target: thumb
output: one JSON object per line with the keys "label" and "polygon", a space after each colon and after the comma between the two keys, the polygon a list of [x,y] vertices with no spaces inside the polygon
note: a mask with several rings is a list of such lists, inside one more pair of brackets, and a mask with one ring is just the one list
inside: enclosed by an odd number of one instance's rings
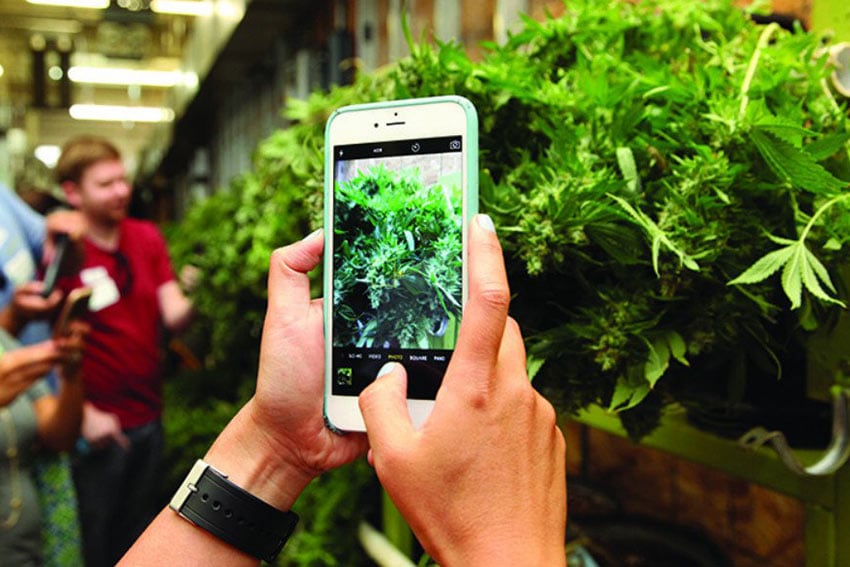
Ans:
{"label": "thumb", "polygon": [[399,363],[392,362],[384,365],[379,372],[376,380],[359,395],[359,404],[366,428],[371,448],[379,458],[383,450],[390,450],[393,445],[405,446],[407,440],[415,431],[409,413],[406,400],[407,384],[407,376],[405,368]]}
{"label": "thumb", "polygon": [[132,444],[129,438],[119,429],[118,431],[114,432],[111,436],[113,440],[118,446],[126,451],[130,450]]}

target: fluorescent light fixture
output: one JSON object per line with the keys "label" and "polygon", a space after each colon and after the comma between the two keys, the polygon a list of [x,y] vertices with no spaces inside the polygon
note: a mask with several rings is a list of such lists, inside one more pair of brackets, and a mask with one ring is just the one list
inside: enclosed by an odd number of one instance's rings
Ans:
{"label": "fluorescent light fixture", "polygon": [[208,0],[151,0],[150,9],[157,13],[196,16],[208,16],[214,14],[214,6],[212,2]]}
{"label": "fluorescent light fixture", "polygon": [[107,9],[111,1],[107,0],[27,0],[28,3],[42,5],[78,8],[101,9]]}
{"label": "fluorescent light fixture", "polygon": [[183,74],[179,71],[162,71],[141,69],[80,66],[73,66],[68,71],[69,79],[73,82],[80,83],[110,85],[132,85],[162,87],[172,87],[182,82]]}
{"label": "fluorescent light fixture", "polygon": [[2,77],[5,71],[3,66],[1,64],[0,66],[0,77]]}
{"label": "fluorescent light fixture", "polygon": [[56,164],[61,153],[61,148],[57,145],[39,145],[34,150],[35,157],[45,164],[47,167],[53,168]]}
{"label": "fluorescent light fixture", "polygon": [[156,122],[170,122],[174,120],[174,112],[171,108],[159,107],[127,106],[84,104],[74,104],[69,108],[69,113],[72,118],[79,120],[158,123]]}

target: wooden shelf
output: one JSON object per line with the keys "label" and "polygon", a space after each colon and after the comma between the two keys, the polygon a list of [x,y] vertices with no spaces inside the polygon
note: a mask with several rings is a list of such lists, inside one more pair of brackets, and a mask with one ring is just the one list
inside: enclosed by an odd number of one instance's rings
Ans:
{"label": "wooden shelf", "polygon": [[[835,497],[833,477],[803,477],[789,470],[771,448],[761,448],[755,451],[740,446],[736,440],[722,437],[693,427],[686,420],[683,410],[673,407],[664,415],[661,425],[651,434],[640,441],[641,445],[658,449],[677,456],[715,468],[732,475],[751,481],[792,497],[830,507]],[[625,432],[616,416],[594,406],[578,415],[573,420],[613,434],[625,437]],[[795,451],[801,461],[808,464],[817,460],[821,452],[813,450]]]}
{"label": "wooden shelf", "polygon": [[[798,499],[806,504],[805,544],[806,548],[806,567],[850,567],[850,545],[839,545],[839,534],[846,534],[850,528],[850,466],[845,466],[835,474],[816,477],[801,476],[788,469],[771,448],[753,450],[742,447],[736,441],[697,429],[688,423],[682,409],[674,407],[669,409],[658,428],[639,443],[644,446],[654,448],[675,456],[705,465]],[[570,420],[622,437],[627,437],[617,417],[598,407],[591,407]],[[818,450],[797,450],[795,455],[805,464],[815,462],[823,452]]]}

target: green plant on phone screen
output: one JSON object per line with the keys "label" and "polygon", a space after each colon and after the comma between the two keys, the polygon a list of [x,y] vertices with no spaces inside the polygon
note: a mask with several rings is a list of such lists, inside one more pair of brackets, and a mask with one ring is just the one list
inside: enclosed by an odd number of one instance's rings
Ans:
{"label": "green plant on phone screen", "polygon": [[428,187],[421,181],[419,167],[393,171],[381,165],[357,172],[352,178],[337,185],[335,196],[334,346],[351,346],[367,348],[419,348],[450,349],[454,347],[461,310],[462,290],[461,190],[457,176],[446,176]]}

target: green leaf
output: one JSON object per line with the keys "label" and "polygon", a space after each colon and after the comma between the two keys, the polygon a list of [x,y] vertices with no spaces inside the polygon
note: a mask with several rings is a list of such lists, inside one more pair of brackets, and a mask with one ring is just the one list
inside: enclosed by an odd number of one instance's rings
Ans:
{"label": "green leaf", "polygon": [[832,293],[837,293],[828,272],[821,262],[811,251],[804,247],[805,251],[805,255],[802,264],[802,281],[806,288],[811,294],[825,302],[840,305],[845,308],[845,303],[828,295],[821,286],[821,281]]}
{"label": "green leaf", "polygon": [[661,337],[648,344],[650,350],[648,359],[644,367],[644,376],[650,388],[653,388],[657,382],[666,371],[669,366],[670,354],[671,354],[665,337]]}
{"label": "green leaf", "polygon": [[832,251],[840,251],[843,245],[837,238],[832,237],[824,245],[824,249]]}
{"label": "green leaf", "polygon": [[660,248],[662,244],[679,258],[680,263],[689,269],[695,271],[699,271],[699,265],[693,258],[677,247],[675,245],[649,216],[634,207],[624,199],[615,195],[609,193],[608,196],[616,201],[629,215],[635,222],[645,230],[651,239],[652,259],[653,266],[656,276],[660,276],[659,267],[659,258]]}
{"label": "green leaf", "polygon": [[757,261],[740,275],[728,283],[728,285],[751,284],[757,283],[766,279],[782,268],[794,252],[793,244],[784,248],[773,251],[765,255]]}
{"label": "green leaf", "polygon": [[801,303],[802,287],[802,268],[801,263],[805,260],[801,246],[795,246],[792,251],[793,252],[783,269],[782,278],[782,287],[791,302],[791,308],[795,309],[799,307]]}
{"label": "green leaf", "polygon": [[661,240],[660,236],[656,235],[653,239],[651,245],[651,254],[653,269],[656,275],[656,276],[660,276],[659,267],[659,260]]}
{"label": "green leaf", "polygon": [[632,150],[627,147],[617,147],[616,152],[618,165],[629,190],[633,193],[639,192],[641,188],[641,184],[636,164]]}
{"label": "green leaf", "polygon": [[817,163],[813,157],[803,150],[799,149],[767,130],[754,126],[749,133],[749,137],[769,167],[778,178],[795,188],[802,189],[815,194],[834,193],[840,191],[848,184],[838,179]]}
{"label": "green leaf", "polygon": [[533,381],[535,377],[545,362],[545,358],[539,357],[532,355],[527,355],[526,366],[527,372],[529,379],[529,381]]}
{"label": "green leaf", "polygon": [[690,364],[686,358],[687,347],[685,341],[679,333],[674,331],[671,331],[666,334],[666,338],[672,355],[677,361],[685,366],[690,366]]}
{"label": "green leaf", "polygon": [[826,136],[805,146],[805,151],[816,161],[821,161],[830,157],[845,147],[848,140],[850,140],[850,133],[845,132]]}
{"label": "green leaf", "polygon": [[632,384],[624,377],[620,377],[617,381],[608,410],[617,412],[628,410],[638,405],[649,393],[652,390],[646,382],[636,386]]}

